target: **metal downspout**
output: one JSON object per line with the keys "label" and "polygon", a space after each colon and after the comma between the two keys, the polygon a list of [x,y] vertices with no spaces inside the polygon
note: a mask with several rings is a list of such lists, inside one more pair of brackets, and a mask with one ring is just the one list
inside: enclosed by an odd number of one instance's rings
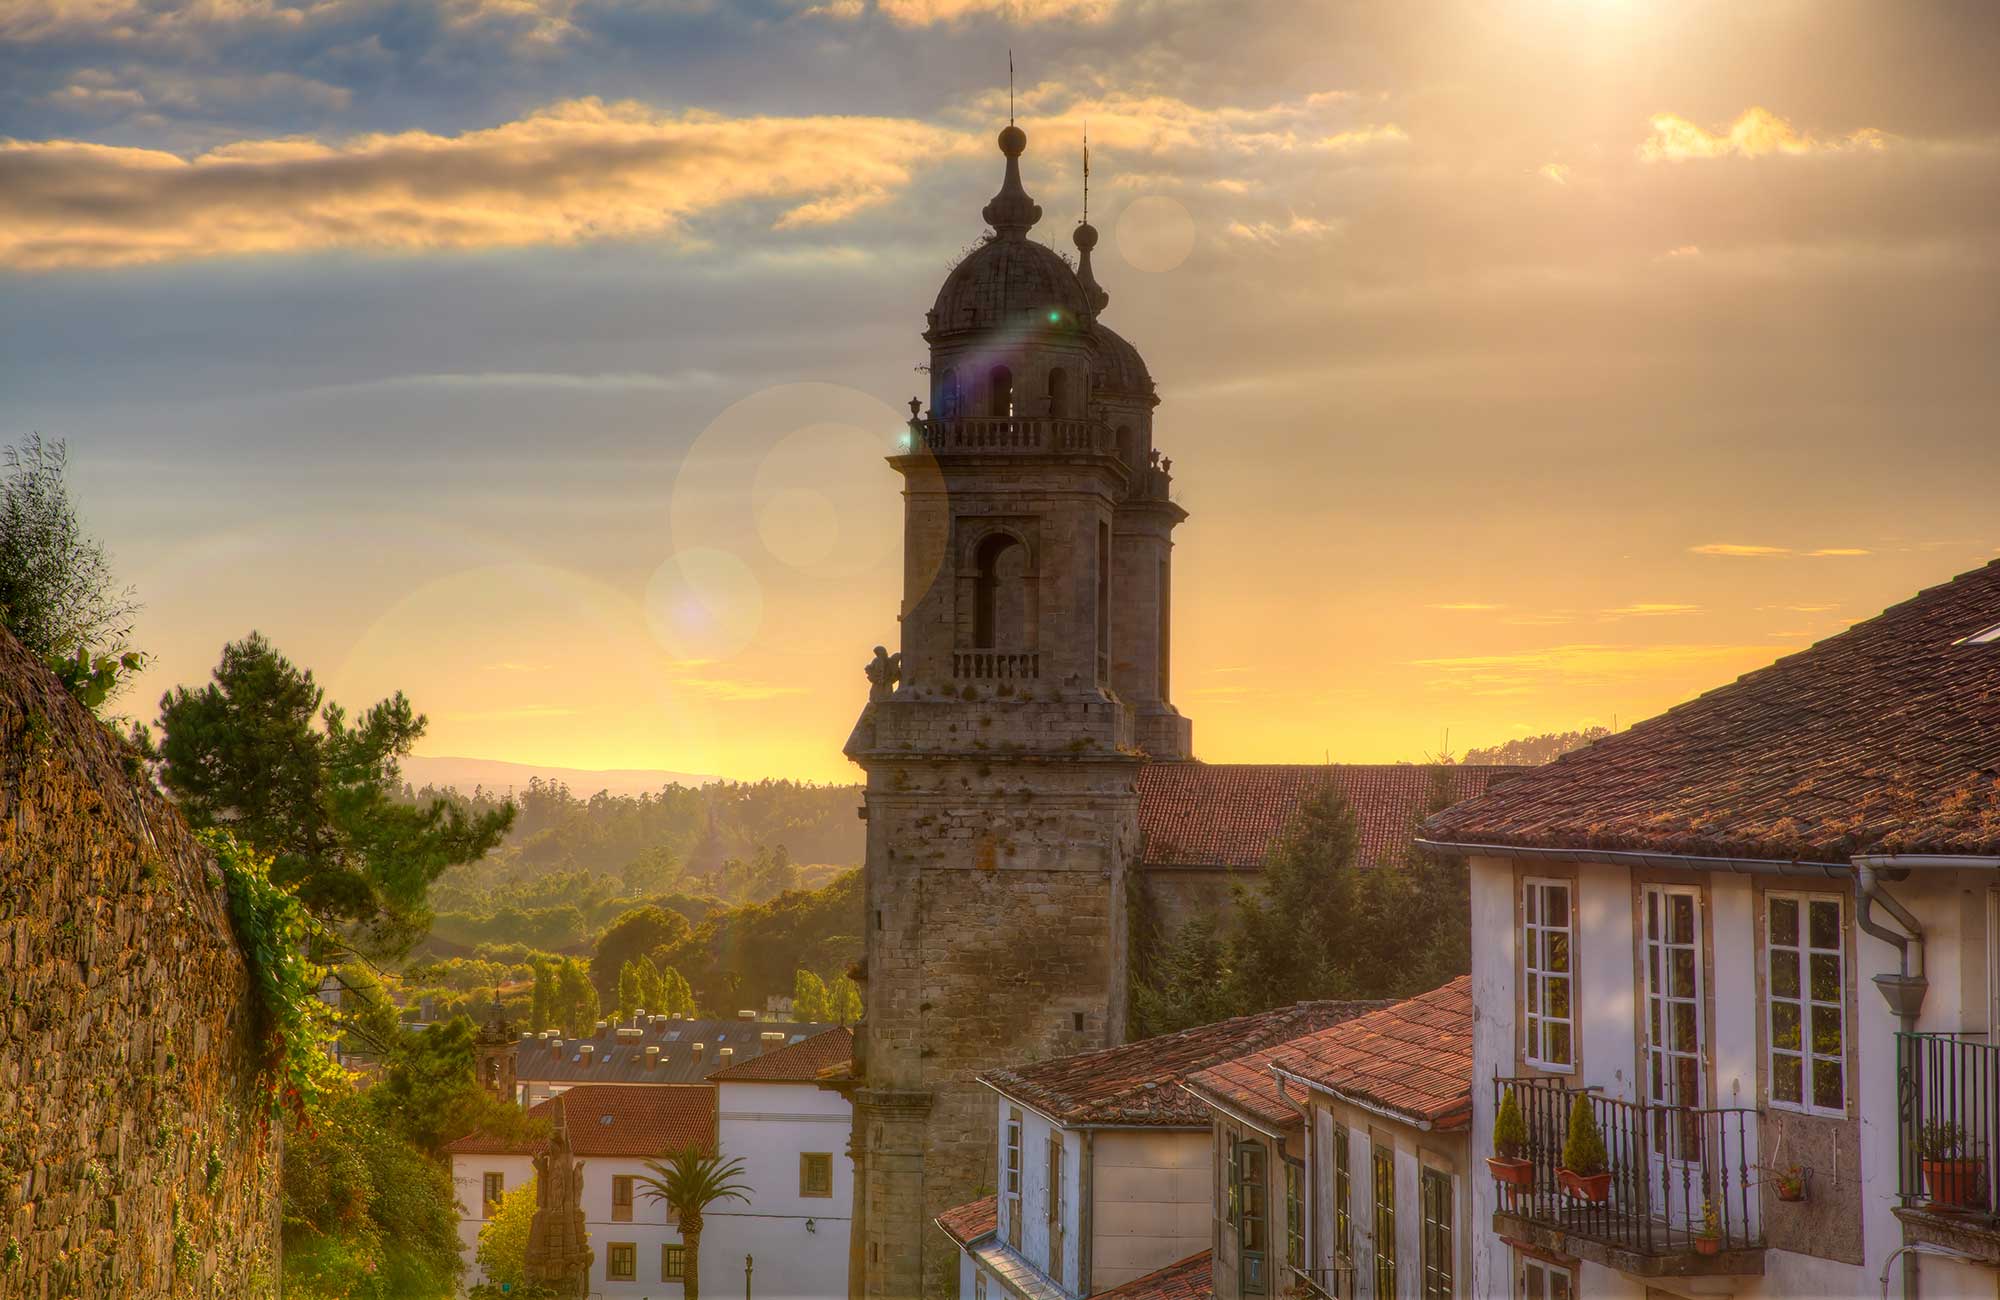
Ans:
{"label": "metal downspout", "polygon": [[[1913,1033],[1927,991],[1923,929],[1912,914],[1884,888],[1875,866],[1858,862],[1853,873],[1857,924],[1862,931],[1895,947],[1900,957],[1897,974],[1875,974],[1874,981],[1898,1019],[1903,1033]],[[1902,1300],[1919,1300],[1920,1290],[1918,1254],[1913,1251],[1903,1254],[1902,1275]],[[1878,902],[1904,930],[1902,934],[1875,921],[1872,908]],[[1885,1262],[1885,1292],[1888,1266]]]}
{"label": "metal downspout", "polygon": [[1092,1283],[1094,1244],[1092,1237],[1094,1197],[1094,1133],[1088,1129],[1080,1133],[1081,1142],[1079,1152],[1079,1247],[1078,1290],[1080,1295],[1089,1296],[1093,1291]]}

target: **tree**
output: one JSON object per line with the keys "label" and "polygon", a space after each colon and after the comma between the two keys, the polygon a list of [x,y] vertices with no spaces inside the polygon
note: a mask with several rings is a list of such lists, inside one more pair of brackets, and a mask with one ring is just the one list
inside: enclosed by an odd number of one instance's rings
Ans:
{"label": "tree", "polygon": [[530,1017],[530,1032],[539,1032],[548,1029],[554,1020],[555,986],[555,974],[550,963],[537,959],[532,963],[533,977],[533,988]]}
{"label": "tree", "polygon": [[1143,980],[1134,982],[1134,1033],[1139,1037],[1149,1037],[1221,1020],[1250,1009],[1237,1004],[1229,947],[1214,918],[1204,916],[1190,920],[1154,951]]}
{"label": "tree", "polygon": [[22,446],[6,448],[0,487],[0,622],[32,653],[49,665],[89,708],[104,703],[144,660],[125,646],[139,608],[130,589],[118,586],[103,546],[85,533],[65,485],[66,445],[32,435]]}
{"label": "tree", "polygon": [[1358,835],[1354,812],[1339,787],[1330,781],[1304,801],[1277,836],[1262,872],[1261,889],[1236,889],[1239,929],[1233,964],[1240,1011],[1257,1010],[1308,999],[1358,996],[1344,958],[1355,906]]}
{"label": "tree", "polygon": [[618,983],[626,963],[660,948],[677,944],[689,935],[692,927],[684,916],[660,907],[649,905],[628,910],[609,926],[599,937],[592,953],[590,972],[601,998],[607,1002],[619,996]]}
{"label": "tree", "polygon": [[461,1015],[447,1022],[429,1025],[422,1033],[405,1035],[397,1051],[391,1056],[379,1082],[369,1090],[368,1099],[380,1121],[422,1152],[438,1157],[447,1142],[473,1131],[504,1137],[528,1135],[539,1121],[527,1121],[525,1112],[498,1098],[481,1086],[476,1075],[476,1032],[470,1020]]}
{"label": "tree", "polygon": [[636,961],[628,960],[623,963],[618,980],[618,1011],[621,1016],[628,1015],[643,1007],[642,986]]}
{"label": "tree", "polygon": [[664,1014],[678,1014],[691,1020],[697,1014],[694,990],[676,968],[667,967],[661,977],[664,994],[662,1008]]}
{"label": "tree", "polygon": [[485,1278],[490,1283],[518,1290],[526,1280],[526,1254],[531,1224],[537,1205],[537,1181],[532,1178],[504,1193],[496,1209],[490,1211],[486,1222],[479,1230],[475,1256]]}
{"label": "tree", "polygon": [[577,1037],[589,1031],[598,1017],[599,1005],[597,992],[581,964],[573,958],[564,958],[558,970],[552,1015],[566,1037]]}
{"label": "tree", "polygon": [[826,985],[812,972],[801,968],[796,972],[792,997],[792,1020],[813,1023],[825,1022],[830,1018]]}
{"label": "tree", "polygon": [[668,1004],[669,998],[665,981],[660,971],[649,956],[641,956],[635,965],[638,983],[639,1006],[654,1014],[670,1014],[672,1009]]}
{"label": "tree", "polygon": [[273,861],[272,876],[324,919],[348,925],[362,948],[385,954],[405,953],[428,928],[427,890],[447,867],[477,860],[503,838],[515,816],[511,803],[470,815],[441,797],[421,806],[401,801],[398,762],[424,733],[426,721],[400,692],[365,711],[352,725],[342,707],[326,702],[310,671],[300,671],[255,633],[225,647],[212,682],[198,691],[177,688],[161,699],[160,778],[196,827],[222,827]]}
{"label": "tree", "polygon": [[828,1020],[843,1025],[850,1025],[858,1022],[862,1017],[864,1009],[858,986],[852,977],[843,972],[828,988]]}
{"label": "tree", "polygon": [[1497,746],[1468,750],[1463,761],[1468,764],[1532,766],[1546,764],[1567,753],[1590,744],[1611,734],[1608,727],[1592,726],[1569,732],[1555,732],[1511,739]]}
{"label": "tree", "polygon": [[676,1217],[686,1249],[684,1300],[699,1300],[699,1252],[704,1216],[710,1206],[728,1198],[747,1202],[752,1188],[739,1181],[744,1171],[741,1158],[726,1159],[692,1147],[670,1156],[667,1162],[647,1161],[645,1166],[651,1173],[637,1177],[646,1199],[664,1201]]}

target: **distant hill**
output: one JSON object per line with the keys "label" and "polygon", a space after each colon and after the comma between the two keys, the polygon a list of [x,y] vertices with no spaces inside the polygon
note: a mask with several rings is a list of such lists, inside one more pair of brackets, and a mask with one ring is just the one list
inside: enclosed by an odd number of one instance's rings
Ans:
{"label": "distant hill", "polygon": [[713,775],[642,769],[587,770],[476,758],[414,755],[401,760],[402,778],[412,786],[451,787],[469,795],[477,786],[500,796],[525,789],[532,778],[565,784],[575,796],[585,799],[600,791],[627,796],[653,792],[670,783],[694,788],[719,780]]}

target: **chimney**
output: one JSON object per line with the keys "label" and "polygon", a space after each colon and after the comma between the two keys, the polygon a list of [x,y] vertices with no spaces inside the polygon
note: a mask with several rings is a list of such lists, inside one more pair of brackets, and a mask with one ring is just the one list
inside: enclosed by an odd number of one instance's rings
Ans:
{"label": "chimney", "polygon": [[594,1027],[594,1035],[602,1035],[605,1031],[607,1027],[607,1021],[603,1019],[595,1020]]}
{"label": "chimney", "polygon": [[782,1044],[788,1035],[782,1031],[765,1031],[760,1034],[760,1041],[766,1044]]}
{"label": "chimney", "polygon": [[643,1036],[643,1030],[637,1027],[620,1027],[616,1032],[616,1037],[621,1040],[637,1039]]}
{"label": "chimney", "polygon": [[733,1049],[729,1047],[722,1047],[718,1050],[717,1057],[719,1065],[727,1064],[733,1055]]}
{"label": "chimney", "polygon": [[738,1015],[739,1020],[750,1021],[755,1021],[758,1017],[758,1013],[754,1010],[744,1009],[746,1010],[739,1010]]}
{"label": "chimney", "polygon": [[551,1055],[559,1057],[562,1053],[563,1041],[560,1037],[556,1037],[549,1040],[549,1044],[551,1051]]}
{"label": "chimney", "polygon": [[692,1044],[692,1052],[694,1059],[698,1061],[703,1058],[705,1044],[701,1042],[696,1042]]}
{"label": "chimney", "polygon": [[672,1015],[671,1020],[678,1021],[683,1019],[683,1013],[675,1012]]}
{"label": "chimney", "polygon": [[648,1045],[645,1052],[645,1064],[649,1067],[658,1064],[660,1057],[660,1048],[656,1045]]}
{"label": "chimney", "polygon": [[581,1064],[587,1067],[594,1064],[595,1043],[585,1043],[580,1046],[579,1050],[582,1058]]}

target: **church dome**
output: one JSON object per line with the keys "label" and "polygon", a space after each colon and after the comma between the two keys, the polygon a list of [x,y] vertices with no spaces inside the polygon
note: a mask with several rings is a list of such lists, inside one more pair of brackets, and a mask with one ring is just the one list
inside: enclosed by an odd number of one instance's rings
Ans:
{"label": "church dome", "polygon": [[1143,360],[1134,345],[1100,321],[1092,331],[1095,344],[1095,358],[1092,369],[1097,390],[1106,394],[1152,396],[1154,391],[1153,382]]}
{"label": "church dome", "polygon": [[931,315],[931,329],[940,332],[987,329],[1031,321],[1043,327],[1073,328],[1094,311],[1094,303],[1073,269],[1055,250],[1028,238],[1028,232],[1043,214],[1021,185],[1018,159],[1026,146],[1026,133],[1011,123],[999,134],[998,143],[1006,160],[1002,187],[981,213],[995,232],[954,267],[940,290]]}

